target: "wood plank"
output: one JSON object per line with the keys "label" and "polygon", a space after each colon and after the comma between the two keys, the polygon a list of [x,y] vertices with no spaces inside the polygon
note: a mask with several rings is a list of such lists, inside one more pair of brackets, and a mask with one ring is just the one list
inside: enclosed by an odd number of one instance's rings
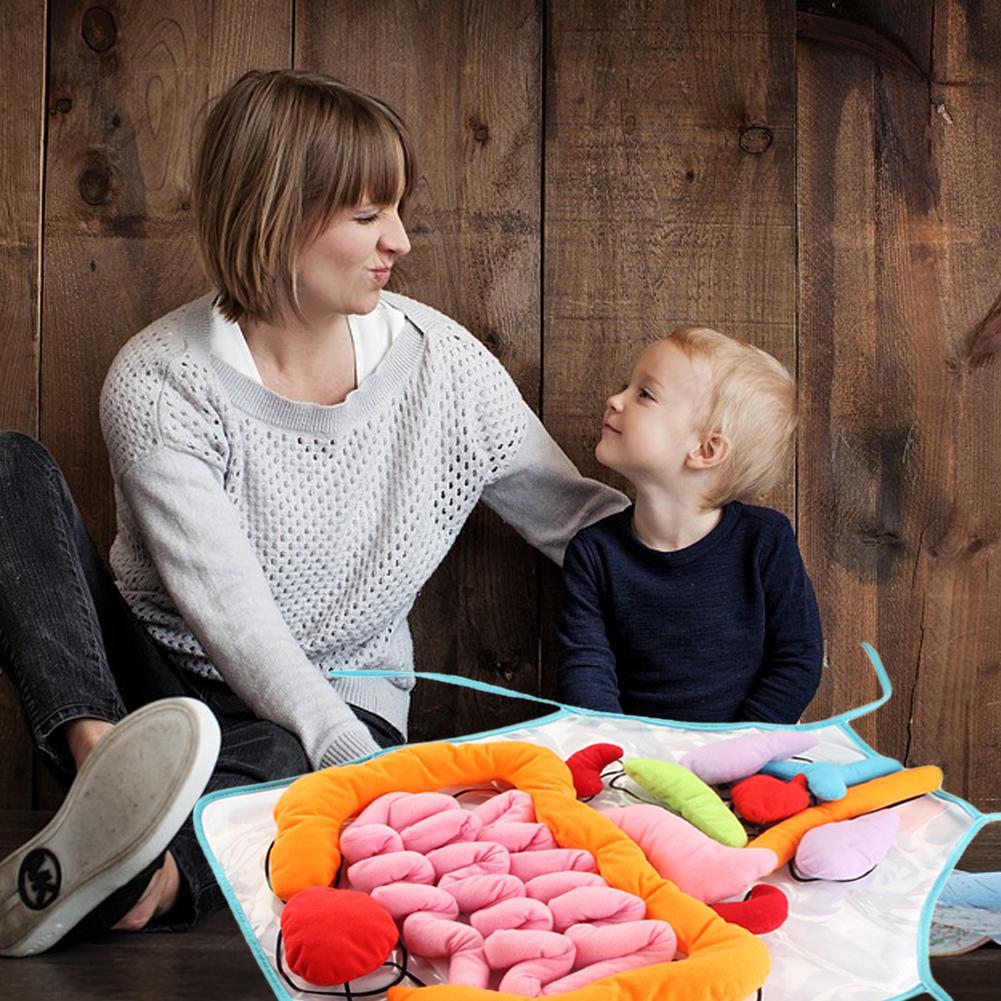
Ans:
{"label": "wood plank", "polygon": [[51,121],[47,156],[45,286],[46,347],[43,356],[42,436],[59,460],[102,552],[106,551],[113,533],[113,506],[96,405],[105,372],[119,345],[148,322],[208,289],[197,258],[190,216],[190,160],[197,131],[210,103],[242,72],[258,65],[288,65],[291,41],[291,9],[286,0],[256,0],[251,5],[235,0],[196,6],[181,0],[129,0],[107,9],[77,0],[54,0],[52,7],[50,101],[65,109]]}
{"label": "wood plank", "polygon": [[831,668],[812,715],[824,716],[864,701],[875,692],[874,680],[854,645],[867,638],[880,650],[897,688],[893,701],[858,729],[881,750],[910,764],[941,763],[948,788],[987,810],[1001,802],[994,766],[1001,738],[1001,676],[998,647],[1001,595],[989,580],[999,574],[1001,516],[993,497],[1001,470],[996,365],[970,366],[969,345],[997,296],[990,246],[998,231],[1001,183],[994,175],[987,123],[1001,93],[1001,70],[985,46],[1001,41],[997,18],[974,25],[959,0],[943,0],[933,6],[898,5],[881,11],[877,29],[890,39],[903,39],[919,66],[933,67],[933,83],[844,48],[805,42],[799,48],[799,134],[801,358],[806,416],[800,458],[804,545],[820,590]]}
{"label": "wood plank", "polygon": [[[605,397],[621,385],[641,345],[685,321],[707,323],[770,350],[795,372],[795,207],[793,187],[795,104],[792,4],[618,4],[554,2],[551,6],[546,129],[545,371],[560,374],[546,381],[544,417],[581,470],[622,485],[592,458]],[[795,515],[792,475],[768,500]]]}
{"label": "wood plank", "polygon": [[[209,105],[240,73],[259,65],[288,65],[291,48],[291,7],[288,0],[224,0],[207,6],[178,0],[127,0],[105,8],[77,0],[52,0],[49,102],[56,113],[50,118],[45,195],[44,311],[45,329],[42,362],[41,436],[61,465],[101,552],[106,553],[114,532],[114,509],[107,460],[99,429],[97,403],[105,371],[122,343],[152,320],[209,288],[199,265],[190,218],[190,163],[196,133]],[[59,793],[50,790],[41,799],[48,803]]]}
{"label": "wood plank", "polygon": [[[0,147],[3,151],[4,168],[0,175],[0,429],[14,429],[36,437],[38,433],[38,394],[40,206],[42,185],[42,141],[44,124],[46,27],[44,6],[30,0],[14,0],[4,10],[5,27],[0,36]],[[31,770],[32,744],[16,693],[8,678],[0,682],[0,809],[31,806],[31,788],[22,779]],[[0,673],[4,668],[4,654],[0,651]]]}
{"label": "wood plank", "polygon": [[[413,251],[394,271],[394,288],[444,310],[481,338],[505,365],[532,406],[538,405],[540,382],[539,260],[540,254],[540,9],[535,0],[512,0],[507,3],[400,0],[377,5],[359,0],[299,0],[296,10],[296,65],[329,73],[385,99],[403,115],[415,137],[421,177],[408,219]],[[491,513],[480,510],[470,519],[455,549],[424,588],[412,620],[418,669],[455,673],[529,692],[538,691],[538,557]],[[411,733],[416,739],[443,737],[498,726],[539,715],[530,705],[425,683],[418,686],[411,711]]]}

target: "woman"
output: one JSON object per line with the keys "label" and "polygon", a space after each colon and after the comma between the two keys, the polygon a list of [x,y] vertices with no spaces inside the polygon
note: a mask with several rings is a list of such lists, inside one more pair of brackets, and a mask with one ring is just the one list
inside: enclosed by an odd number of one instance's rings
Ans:
{"label": "woman", "polygon": [[[480,497],[553,560],[579,528],[624,506],[622,494],[580,476],[537,420],[500,364],[462,327],[421,303],[383,291],[409,244],[400,214],[415,180],[412,143],[399,117],[382,102],[319,74],[248,72],[224,95],[207,120],[193,178],[200,246],[215,291],[155,322],[123,346],[101,393],[101,419],[116,489],[119,528],[110,559],[122,600],[93,550],[59,473],[41,445],[9,434],[2,447],[3,515],[17,540],[0,564],[0,631],[9,639],[11,669],[40,750],[69,771],[88,761],[54,823],[0,864],[0,905],[14,901],[0,921],[0,955],[39,952],[89,913],[83,928],[187,927],[224,902],[185,817],[200,789],[166,796],[166,779],[133,768],[129,796],[144,806],[122,811],[108,800],[123,787],[123,761],[140,757],[152,725],[176,734],[178,787],[214,756],[213,724],[196,710],[206,703],[220,726],[223,744],[208,789],[280,778],[355,758],[404,740],[411,678],[328,679],[325,672],[341,668],[413,671],[413,653],[406,615]],[[51,892],[59,854],[87,838],[100,880],[60,870],[62,886]],[[79,807],[128,815],[121,841],[143,850],[114,848]],[[74,601],[54,614],[44,596],[69,581]],[[114,726],[128,711],[166,696],[138,716]],[[35,600],[24,600],[24,579],[35,582]]]}

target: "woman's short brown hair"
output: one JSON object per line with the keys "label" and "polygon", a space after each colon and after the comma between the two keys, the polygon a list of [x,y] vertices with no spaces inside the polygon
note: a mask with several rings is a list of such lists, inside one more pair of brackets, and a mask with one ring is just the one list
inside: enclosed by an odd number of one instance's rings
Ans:
{"label": "woman's short brown hair", "polygon": [[415,169],[412,141],[400,116],[384,102],[325,75],[295,70],[249,71],[233,84],[208,115],[197,153],[192,185],[200,250],[208,274],[218,290],[217,303],[222,313],[233,322],[245,316],[275,323],[285,301],[300,315],[296,296],[295,265],[300,248],[339,211],[367,200],[382,206],[405,201],[414,187]]}

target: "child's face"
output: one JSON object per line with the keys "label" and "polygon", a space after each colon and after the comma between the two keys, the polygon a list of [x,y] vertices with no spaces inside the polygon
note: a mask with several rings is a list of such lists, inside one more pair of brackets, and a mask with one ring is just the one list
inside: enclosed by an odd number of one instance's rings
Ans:
{"label": "child's face", "polygon": [[698,413],[709,391],[709,374],[704,363],[693,364],[686,353],[668,340],[660,340],[646,348],[637,360],[628,385],[607,400],[601,437],[595,451],[596,457],[605,466],[623,475],[635,484],[649,483],[667,485],[682,473],[689,452],[700,445],[700,431],[697,426]]}

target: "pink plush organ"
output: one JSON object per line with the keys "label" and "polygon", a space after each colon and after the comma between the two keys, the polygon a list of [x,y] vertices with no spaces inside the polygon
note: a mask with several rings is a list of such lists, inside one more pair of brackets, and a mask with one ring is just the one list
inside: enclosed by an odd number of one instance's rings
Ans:
{"label": "pink plush organ", "polygon": [[510,873],[510,858],[508,850],[501,845],[482,842],[460,842],[428,852],[427,859],[432,865],[439,880],[447,874],[457,879],[472,875],[505,874]]}
{"label": "pink plush organ", "polygon": [[369,893],[377,887],[396,882],[407,882],[431,884],[435,882],[434,868],[423,855],[412,851],[401,851],[394,853],[377,856],[356,862],[348,868],[347,875],[353,889]]}
{"label": "pink plush organ", "polygon": [[449,958],[449,983],[486,989],[490,972],[486,962],[482,935],[472,927],[458,922],[444,920],[432,914],[417,913],[407,917],[403,924],[403,939],[408,949],[417,954],[431,958]]}
{"label": "pink plush organ", "polygon": [[486,938],[494,932],[508,929],[552,931],[554,921],[553,914],[543,902],[526,897],[516,897],[501,902],[471,914],[470,923]]}
{"label": "pink plush organ", "polygon": [[669,954],[667,958],[673,958],[677,947],[676,935],[670,925],[663,921],[646,919],[614,924],[595,925],[591,924],[576,924],[567,929],[565,933],[575,944],[577,954],[576,965],[582,967],[607,960],[621,958],[637,951],[655,947]]}
{"label": "pink plush organ", "polygon": [[621,922],[641,920],[646,917],[646,904],[642,899],[618,889],[606,887],[579,887],[549,901],[548,906],[553,916],[555,930],[562,931],[580,922]]}
{"label": "pink plush organ", "polygon": [[547,826],[537,823],[531,797],[512,789],[468,812],[443,793],[389,794],[373,802],[342,832],[341,847],[351,887],[369,893],[388,921],[402,922],[403,941],[414,954],[449,960],[449,983],[529,996],[568,991],[614,973],[671,959],[676,951],[675,935],[667,923],[647,920],[644,900],[609,886],[596,871],[595,859],[588,851],[560,848]]}
{"label": "pink plush organ", "polygon": [[558,848],[545,850],[515,853],[511,854],[511,873],[524,881],[528,881],[536,876],[557,871],[577,871],[594,872],[596,868],[595,860],[589,852],[583,850]]}
{"label": "pink plush organ", "polygon": [[809,831],[803,837],[797,849],[794,863],[796,872],[801,878],[841,881],[851,880],[861,877],[882,861],[892,845],[899,830],[899,815],[889,809],[848,820],[827,824]]}
{"label": "pink plush organ", "polygon": [[682,891],[707,904],[744,893],[758,879],[774,870],[778,863],[775,853],[768,849],[732,848],[720,844],[699,831],[687,821],[657,806],[639,804],[600,811],[637,843],[659,874],[675,883]]}
{"label": "pink plush organ", "polygon": [[524,883],[514,875],[485,875],[461,878],[454,881],[450,876],[445,876],[439,883],[440,888],[450,893],[455,899],[461,912],[468,914],[510,898],[524,896]]}
{"label": "pink plush organ", "polygon": [[510,852],[534,851],[559,847],[548,827],[539,823],[502,821],[484,827],[480,833],[481,838],[500,844]]}
{"label": "pink plush organ", "polygon": [[379,797],[362,810],[355,819],[354,824],[389,824],[389,810],[393,803],[407,798],[410,794],[402,792],[392,792]]}
{"label": "pink plush organ", "polygon": [[413,824],[403,828],[401,835],[406,849],[425,853],[456,841],[466,841],[476,837],[482,825],[481,821],[473,814],[460,808],[459,810],[450,810],[425,817]]}
{"label": "pink plush organ", "polygon": [[770,762],[785,759],[804,752],[815,746],[818,740],[808,732],[792,730],[775,730],[716,741],[693,750],[682,756],[680,763],[708,784],[724,784],[752,775]]}
{"label": "pink plush organ", "polygon": [[427,792],[414,794],[405,794],[389,793],[376,800],[358,816],[356,823],[369,823],[373,822],[386,824],[401,832],[430,816],[450,811],[464,811],[460,803],[450,796],[440,793]]}
{"label": "pink plush organ", "polygon": [[549,873],[535,877],[524,884],[527,896],[546,902],[577,887],[590,886],[603,886],[607,885],[604,879],[598,874],[591,872],[570,872]]}
{"label": "pink plush organ", "polygon": [[522,822],[532,823],[537,822],[533,803],[530,795],[524,791],[512,789],[498,795],[476,807],[472,812],[479,818],[485,827],[501,821]]}
{"label": "pink plush organ", "polygon": [[583,925],[572,926],[564,934],[573,941],[576,949],[575,972],[546,985],[542,993],[547,996],[564,993],[586,986],[594,981],[645,965],[672,961],[677,951],[677,937],[671,926],[664,921],[644,920],[603,926]]}
{"label": "pink plush organ", "polygon": [[383,824],[372,823],[360,824],[356,822],[345,829],[340,838],[340,849],[345,861],[349,864],[378,855],[405,850],[403,840],[395,829]]}
{"label": "pink plush organ", "polygon": [[454,896],[437,887],[424,884],[400,882],[374,888],[371,894],[372,898],[387,910],[393,918],[402,919],[418,911],[429,913],[447,919],[455,919],[459,913],[459,908]]}
{"label": "pink plush organ", "polygon": [[485,942],[484,950],[488,962],[493,969],[509,968],[497,987],[501,991],[534,997],[539,995],[546,984],[563,976],[573,968],[576,953],[573,943],[567,937],[553,932],[504,930],[493,933]]}

